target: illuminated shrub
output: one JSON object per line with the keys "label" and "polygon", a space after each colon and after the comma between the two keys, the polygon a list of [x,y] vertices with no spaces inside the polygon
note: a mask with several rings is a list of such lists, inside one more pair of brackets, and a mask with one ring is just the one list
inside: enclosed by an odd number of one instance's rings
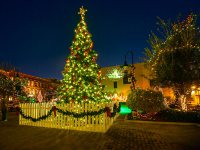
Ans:
{"label": "illuminated shrub", "polygon": [[147,113],[156,112],[164,109],[164,107],[163,100],[164,100],[163,96],[161,92],[154,91],[152,90],[148,90],[136,89],[128,95],[127,102],[128,107],[132,109],[133,111],[136,110],[140,110],[145,113]]}

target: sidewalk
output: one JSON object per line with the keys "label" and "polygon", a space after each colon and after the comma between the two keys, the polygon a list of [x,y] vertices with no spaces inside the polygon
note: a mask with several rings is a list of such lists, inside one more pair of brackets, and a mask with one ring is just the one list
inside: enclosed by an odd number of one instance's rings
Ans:
{"label": "sidewalk", "polygon": [[196,123],[181,122],[168,122],[154,121],[148,121],[134,120],[126,120],[125,118],[126,123],[127,122],[142,123],[143,124],[147,123],[148,124],[157,124],[172,125],[191,125],[189,126],[193,125],[191,126],[196,126],[200,127],[200,124]]}

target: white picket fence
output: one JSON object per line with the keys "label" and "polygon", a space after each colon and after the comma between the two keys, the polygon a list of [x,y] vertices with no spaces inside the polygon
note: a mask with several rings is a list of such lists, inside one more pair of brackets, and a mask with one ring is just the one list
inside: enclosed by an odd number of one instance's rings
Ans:
{"label": "white picket fence", "polygon": [[[106,132],[112,124],[117,115],[114,117],[109,117],[106,112],[99,115],[93,116],[85,116],[81,118],[76,118],[72,116],[74,115],[63,115],[63,114],[56,111],[56,116],[55,116],[53,111],[51,115],[52,116],[47,117],[46,119],[34,122],[30,119],[25,118],[21,115],[19,115],[19,124],[22,125],[34,126],[52,128],[66,129],[73,130],[89,131],[98,132]],[[53,106],[62,110],[80,114],[80,113],[85,112],[98,111],[101,109],[105,109],[103,108],[108,107],[112,109],[113,105],[112,103],[105,102],[103,103],[80,103],[82,104],[74,103],[65,104],[47,103],[21,103],[19,106],[25,116],[29,116],[36,119],[45,115],[51,110]]]}

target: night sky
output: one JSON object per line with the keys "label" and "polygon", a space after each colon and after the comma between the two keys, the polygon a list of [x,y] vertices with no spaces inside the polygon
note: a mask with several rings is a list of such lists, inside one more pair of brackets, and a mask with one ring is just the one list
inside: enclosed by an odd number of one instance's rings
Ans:
{"label": "night sky", "polygon": [[[170,19],[175,20],[180,13],[186,15],[191,11],[197,14],[200,14],[200,0],[117,0],[34,0],[0,0],[0,62],[4,62],[12,64],[22,72],[29,74],[46,78],[56,78],[61,79],[62,77],[61,72],[64,70],[65,60],[69,53],[69,49],[74,35],[74,30],[81,17],[77,13],[82,5],[88,10],[86,16],[86,21],[94,43],[94,48],[99,55],[97,63],[102,67],[117,65],[122,65],[124,61],[124,56],[127,51],[134,50],[134,62],[141,62],[144,51],[144,48],[148,46],[147,40],[151,31],[156,31],[157,16],[165,20]],[[132,59],[128,57],[128,64]]]}

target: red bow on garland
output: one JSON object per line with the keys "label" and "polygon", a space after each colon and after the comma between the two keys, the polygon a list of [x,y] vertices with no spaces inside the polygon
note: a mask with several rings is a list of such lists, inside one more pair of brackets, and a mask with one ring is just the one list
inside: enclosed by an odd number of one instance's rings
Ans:
{"label": "red bow on garland", "polygon": [[108,117],[111,117],[111,111],[109,107],[105,107],[106,112]]}
{"label": "red bow on garland", "polygon": [[56,106],[53,106],[52,109],[54,113],[54,117],[56,117]]}

